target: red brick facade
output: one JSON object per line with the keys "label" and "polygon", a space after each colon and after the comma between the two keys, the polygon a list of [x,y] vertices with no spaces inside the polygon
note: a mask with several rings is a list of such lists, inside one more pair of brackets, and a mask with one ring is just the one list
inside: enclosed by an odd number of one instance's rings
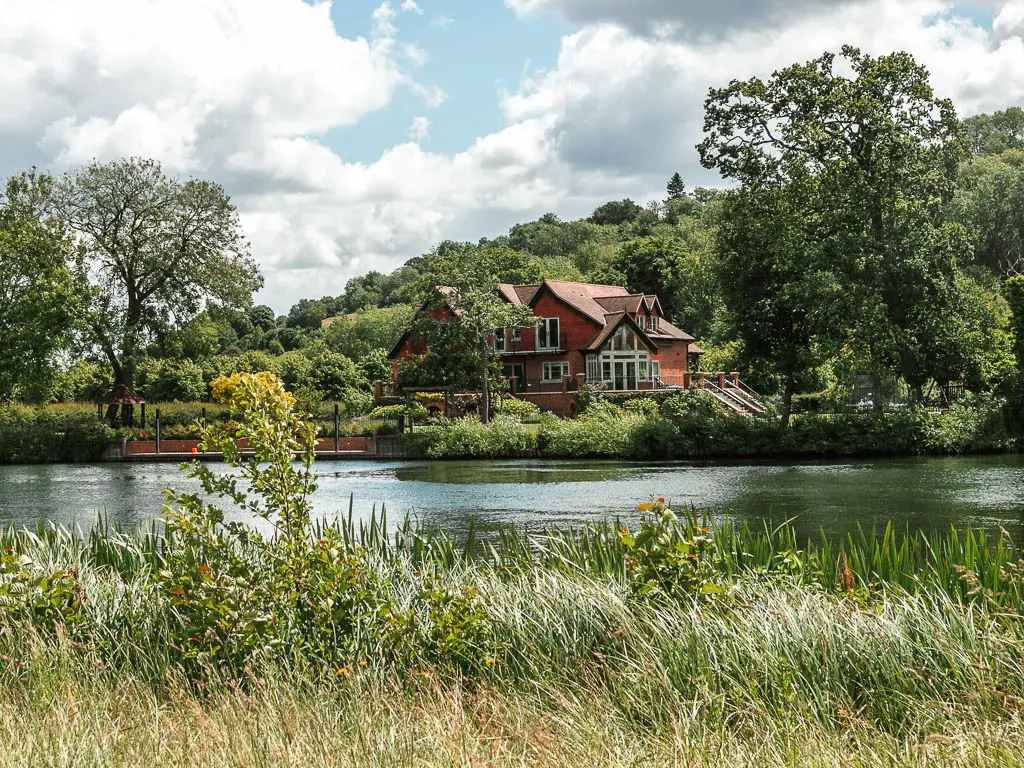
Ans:
{"label": "red brick facade", "polygon": [[[690,354],[701,354],[692,337],[663,318],[659,300],[654,296],[632,295],[622,287],[558,281],[545,281],[537,286],[500,285],[501,296],[508,302],[528,307],[538,319],[538,326],[499,331],[494,340],[495,350],[501,357],[505,373],[517,395],[527,399],[548,400],[543,396],[573,393],[590,379],[610,389],[637,390],[687,386]],[[390,354],[395,381],[401,360],[424,352],[415,347],[408,332]],[[539,329],[545,320],[551,321],[545,328],[546,346],[538,349]],[[546,408],[561,412],[569,409],[571,399],[561,398],[562,406]],[[437,317],[451,316],[451,311],[446,308],[434,312]]]}

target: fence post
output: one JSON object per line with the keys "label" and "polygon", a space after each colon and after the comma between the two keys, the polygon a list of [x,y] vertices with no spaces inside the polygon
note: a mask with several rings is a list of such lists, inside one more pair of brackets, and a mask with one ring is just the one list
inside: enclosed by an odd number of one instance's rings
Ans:
{"label": "fence post", "polygon": [[334,421],[334,450],[336,454],[340,449],[339,436],[339,407],[337,403],[334,406],[334,411],[333,415]]}
{"label": "fence post", "polygon": [[[200,421],[202,430],[203,429],[204,431],[207,425],[206,414],[206,408],[204,405],[201,409],[201,417]],[[206,453],[205,449],[203,452]]]}
{"label": "fence post", "polygon": [[156,454],[160,454],[161,448],[161,416],[160,409],[157,407],[155,417],[155,450]]}

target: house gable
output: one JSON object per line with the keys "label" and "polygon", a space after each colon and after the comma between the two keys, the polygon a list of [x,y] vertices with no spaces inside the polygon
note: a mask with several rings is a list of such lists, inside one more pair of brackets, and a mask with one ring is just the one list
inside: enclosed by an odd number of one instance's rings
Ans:
{"label": "house gable", "polygon": [[621,312],[607,316],[606,326],[585,346],[584,351],[589,353],[600,352],[603,348],[615,334],[618,329],[623,326],[630,328],[640,341],[648,350],[652,354],[658,354],[658,347],[642,328],[627,313]]}

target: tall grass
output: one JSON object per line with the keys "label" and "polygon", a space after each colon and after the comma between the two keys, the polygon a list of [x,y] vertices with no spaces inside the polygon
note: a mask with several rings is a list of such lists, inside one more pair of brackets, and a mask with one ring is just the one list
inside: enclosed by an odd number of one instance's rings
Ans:
{"label": "tall grass", "polygon": [[[1003,605],[1024,610],[1024,554],[1004,531],[999,535],[971,529],[934,534],[908,530],[900,531],[891,523],[871,531],[858,525],[855,532],[837,540],[824,534],[801,541],[791,524],[757,527],[692,511],[686,524],[706,530],[715,543],[711,563],[719,577],[731,581],[763,576],[784,577],[797,585],[816,585],[830,592],[849,591],[851,576],[854,589],[902,591],[913,594],[936,587],[960,602],[974,602],[998,595]],[[388,563],[406,559],[415,565],[449,569],[459,566],[479,566],[519,571],[540,569],[624,580],[626,553],[617,523],[591,524],[577,528],[549,528],[542,532],[529,532],[505,525],[484,537],[472,527],[458,539],[435,527],[421,525],[407,518],[396,526],[389,526],[386,507],[374,508],[369,519],[354,519],[351,498],[347,517],[315,522],[313,534],[318,539],[332,529],[350,550],[364,550],[376,561]],[[168,542],[157,524],[129,533],[101,518],[87,533],[41,522],[33,529],[0,526],[0,546],[28,553],[39,563],[70,563],[81,567],[108,568],[127,576],[159,566]]]}
{"label": "tall grass", "polygon": [[169,545],[157,529],[128,533],[98,525],[87,536],[52,527],[0,531],[0,545],[27,555],[34,570],[72,567],[80,573],[88,619],[97,634],[83,638],[71,629],[50,634],[23,624],[0,624],[0,765],[605,765],[851,765],[1017,764],[1023,756],[1024,630],[1015,614],[1021,607],[1017,552],[1007,538],[955,531],[935,536],[893,530],[799,543],[790,526],[762,530],[708,521],[715,578],[730,589],[722,598],[649,602],[631,592],[622,539],[614,524],[529,534],[510,527],[485,537],[472,532],[460,539],[405,521],[389,531],[386,509],[368,521],[321,522],[315,536],[334,526],[347,548],[359,549],[393,603],[410,611],[425,579],[453,592],[474,589],[487,613],[491,636],[476,665],[391,661],[371,648],[342,673],[312,668],[297,655],[251,671],[245,680],[188,682],[168,651],[167,600],[150,577]]}

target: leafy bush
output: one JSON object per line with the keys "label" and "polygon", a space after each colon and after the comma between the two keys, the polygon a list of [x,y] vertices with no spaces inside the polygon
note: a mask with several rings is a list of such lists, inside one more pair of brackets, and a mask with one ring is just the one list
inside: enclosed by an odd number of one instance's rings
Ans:
{"label": "leafy bush", "polygon": [[534,435],[526,430],[518,420],[508,416],[497,416],[487,427],[474,417],[441,422],[422,431],[426,436],[425,455],[430,458],[505,458],[519,456],[535,448],[536,442]]}
{"label": "leafy bush", "polygon": [[715,398],[704,392],[697,390],[689,390],[673,393],[662,401],[660,410],[663,415],[671,417],[692,416],[699,415],[710,418],[721,412],[721,404]]}
{"label": "leafy bush", "polygon": [[992,395],[969,393],[962,401],[956,403],[936,420],[931,436],[933,449],[945,453],[967,453],[1004,450],[1009,444],[1010,437],[1004,417],[1005,401]]}
{"label": "leafy bush", "polygon": [[137,374],[136,389],[143,398],[151,403],[200,401],[206,397],[207,390],[202,367],[190,360],[158,359],[147,359],[140,364]]}
{"label": "leafy bush", "polygon": [[634,414],[617,415],[611,405],[592,406],[577,420],[546,419],[542,421],[537,436],[537,444],[543,455],[555,457],[626,457],[632,454],[635,433],[648,421],[645,417]]}
{"label": "leafy bush", "polygon": [[535,404],[529,401],[509,397],[503,399],[494,406],[492,412],[496,415],[500,415],[512,417],[521,420],[537,416],[541,413],[540,408]]}
{"label": "leafy bush", "polygon": [[50,401],[58,403],[77,402],[96,403],[113,389],[113,378],[108,366],[80,361],[67,370],[55,374],[50,394]]}
{"label": "leafy bush", "polygon": [[646,416],[651,416],[658,413],[660,408],[658,402],[651,397],[637,397],[624,402],[621,407],[623,411]]}
{"label": "leafy bush", "polygon": [[714,555],[714,540],[707,527],[699,527],[696,520],[689,516],[683,525],[674,512],[666,506],[664,498],[652,498],[651,502],[640,505],[639,511],[646,514],[636,535],[624,527],[619,530],[626,566],[634,593],[650,599],[676,601],[682,599],[722,594],[726,592],[725,588],[715,583],[715,569],[711,560]]}
{"label": "leafy bush", "polygon": [[[169,536],[163,564],[154,577],[169,604],[170,651],[192,678],[242,677],[263,660],[303,660],[328,675],[351,675],[356,662],[374,654],[412,663],[449,663],[470,671],[484,666],[481,654],[494,648],[491,625],[475,590],[453,590],[426,577],[416,584],[407,607],[398,608],[379,572],[366,564],[366,551],[345,539],[337,527],[318,527],[314,534],[311,497],[318,484],[312,469],[315,426],[297,416],[294,398],[276,378],[263,374],[243,374],[231,378],[230,405],[255,456],[244,461],[232,438],[216,428],[205,429],[202,449],[220,450],[235,474],[215,473],[198,461],[189,465],[188,476],[198,480],[206,495],[240,504],[271,525],[277,534],[268,540],[239,523],[225,523],[223,509],[196,494],[167,492],[166,525]],[[294,451],[302,450],[300,465],[294,463]]]}
{"label": "leafy bush", "polygon": [[420,420],[425,419],[428,415],[428,409],[420,403],[414,402],[409,404],[397,404],[378,406],[369,412],[368,416],[375,419],[396,420],[411,417]]}
{"label": "leafy bush", "polygon": [[35,463],[97,461],[101,458],[110,441],[127,434],[113,430],[97,418],[95,412],[72,411],[68,412],[54,412],[17,407],[0,408],[0,463]]}

